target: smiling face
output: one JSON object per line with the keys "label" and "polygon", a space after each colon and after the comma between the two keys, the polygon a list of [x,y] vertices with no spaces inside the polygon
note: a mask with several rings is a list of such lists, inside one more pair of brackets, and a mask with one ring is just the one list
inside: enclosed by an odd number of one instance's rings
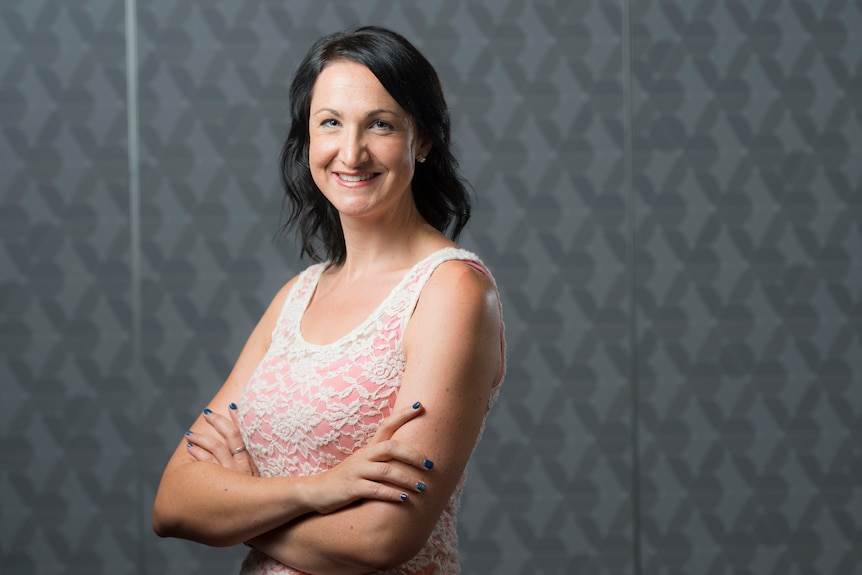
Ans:
{"label": "smiling face", "polygon": [[389,94],[369,69],[353,61],[340,60],[327,65],[316,79],[311,100],[309,123],[309,160],[312,176],[317,186],[343,217],[372,217],[416,209],[410,192],[416,154],[426,154],[427,150],[417,134],[414,121]]}

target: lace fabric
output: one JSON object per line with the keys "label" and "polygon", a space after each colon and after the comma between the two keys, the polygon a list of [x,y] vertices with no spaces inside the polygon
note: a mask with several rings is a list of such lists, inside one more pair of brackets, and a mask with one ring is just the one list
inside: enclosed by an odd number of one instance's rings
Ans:
{"label": "lace fabric", "polygon": [[[262,476],[308,476],[328,470],[368,442],[394,405],[405,367],[402,345],[403,334],[423,287],[435,269],[444,261],[461,260],[491,276],[477,256],[463,249],[445,248],[430,255],[415,265],[368,318],[337,341],[324,345],[311,344],[302,337],[299,324],[327,264],[316,264],[302,272],[287,298],[272,335],[272,344],[249,381],[239,404],[240,428],[244,441]],[[413,559],[393,570],[387,571],[386,575],[451,574],[459,573],[456,520],[465,478],[463,474],[426,544]],[[242,574],[303,574],[252,549],[242,566]],[[494,387],[488,407],[495,403],[499,382]]]}

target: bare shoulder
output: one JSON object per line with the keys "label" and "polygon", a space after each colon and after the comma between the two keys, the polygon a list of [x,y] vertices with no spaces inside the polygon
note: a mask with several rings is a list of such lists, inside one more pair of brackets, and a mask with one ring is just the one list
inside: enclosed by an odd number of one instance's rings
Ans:
{"label": "bare shoulder", "polygon": [[431,276],[423,289],[405,335],[405,355],[410,358],[437,356],[435,361],[450,361],[463,354],[465,360],[475,359],[482,349],[492,363],[499,363],[500,339],[502,320],[497,292],[493,282],[488,276],[464,261],[453,260],[441,263]]}
{"label": "bare shoulder", "polygon": [[436,314],[450,315],[455,314],[484,315],[488,314],[492,317],[499,315],[498,295],[493,282],[486,274],[467,262],[458,260],[450,260],[440,264],[429,279],[420,296],[417,311],[431,309]]}

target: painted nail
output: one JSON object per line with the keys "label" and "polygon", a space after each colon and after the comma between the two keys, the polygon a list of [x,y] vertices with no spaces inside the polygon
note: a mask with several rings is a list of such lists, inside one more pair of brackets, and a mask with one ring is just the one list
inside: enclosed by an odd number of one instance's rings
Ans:
{"label": "painted nail", "polygon": [[192,448],[194,446],[190,441],[188,444],[187,442],[187,447],[190,448]]}
{"label": "painted nail", "polygon": [[417,482],[416,485],[417,490],[421,492],[424,492],[426,489],[426,485],[422,482]]}
{"label": "painted nail", "polygon": [[230,402],[229,408],[232,410],[236,410],[237,408],[236,404],[232,402],[231,404]]}
{"label": "painted nail", "polygon": [[212,412],[209,408],[205,408],[203,411],[204,414],[207,415],[211,414]]}
{"label": "painted nail", "polygon": [[418,401],[412,405],[412,407],[414,410],[419,408],[421,405],[422,404]]}
{"label": "painted nail", "polygon": [[428,469],[432,469],[434,466],[434,465],[433,461],[426,459],[424,462],[424,466]]}
{"label": "painted nail", "polygon": [[187,430],[185,433],[186,436],[190,436],[194,433],[190,430]]}
{"label": "painted nail", "polygon": [[406,501],[408,499],[408,495],[406,493],[402,493],[400,496],[400,498],[402,501]]}

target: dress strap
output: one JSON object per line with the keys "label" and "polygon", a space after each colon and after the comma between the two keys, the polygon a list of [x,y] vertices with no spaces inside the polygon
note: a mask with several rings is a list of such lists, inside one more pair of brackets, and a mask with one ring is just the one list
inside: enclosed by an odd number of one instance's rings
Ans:
{"label": "dress strap", "polygon": [[308,304],[318,282],[326,266],[325,262],[309,266],[299,274],[296,281],[288,293],[272,333],[272,341],[276,341],[278,334],[285,334],[291,328],[292,322],[299,321]]}

